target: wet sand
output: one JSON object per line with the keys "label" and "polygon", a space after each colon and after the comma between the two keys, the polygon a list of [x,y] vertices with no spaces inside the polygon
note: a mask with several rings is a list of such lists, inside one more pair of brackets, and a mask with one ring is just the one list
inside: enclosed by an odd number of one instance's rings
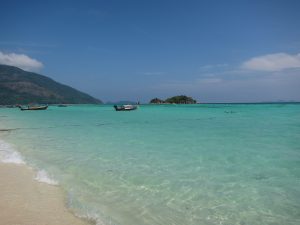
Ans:
{"label": "wet sand", "polygon": [[35,173],[31,168],[24,165],[20,165],[0,163],[0,224],[7,225],[89,225],[90,223],[74,216],[68,209],[65,204],[65,200],[63,192],[58,186],[49,185],[45,183],[41,183],[35,180],[34,181]]}

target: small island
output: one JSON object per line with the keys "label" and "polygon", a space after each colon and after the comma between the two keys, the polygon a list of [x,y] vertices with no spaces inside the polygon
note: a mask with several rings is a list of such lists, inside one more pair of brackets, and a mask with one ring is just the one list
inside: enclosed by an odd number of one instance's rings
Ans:
{"label": "small island", "polygon": [[158,98],[155,98],[150,101],[150,104],[195,104],[198,102],[191,97],[190,97],[183,95],[178,95],[180,96],[175,96],[165,99],[167,100],[162,100]]}

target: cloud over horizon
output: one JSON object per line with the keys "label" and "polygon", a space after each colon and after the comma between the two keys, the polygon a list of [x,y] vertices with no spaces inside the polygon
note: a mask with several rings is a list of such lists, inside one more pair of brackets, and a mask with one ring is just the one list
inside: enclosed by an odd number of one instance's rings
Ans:
{"label": "cloud over horizon", "polygon": [[31,58],[28,56],[24,54],[8,53],[3,53],[1,50],[0,52],[0,64],[15,66],[24,70],[29,71],[36,72],[42,69],[43,67],[43,63],[35,59]]}
{"label": "cloud over horizon", "polygon": [[245,69],[260,71],[272,72],[275,71],[280,71],[285,69],[300,68],[300,53],[295,55],[293,55],[285,53],[276,53],[274,54],[269,54],[261,56],[251,58],[251,59],[246,61],[242,64],[242,68]]}

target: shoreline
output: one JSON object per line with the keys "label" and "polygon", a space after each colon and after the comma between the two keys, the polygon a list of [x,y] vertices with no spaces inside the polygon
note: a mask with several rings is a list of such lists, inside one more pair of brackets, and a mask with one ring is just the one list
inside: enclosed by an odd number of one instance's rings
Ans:
{"label": "shoreline", "polygon": [[0,162],[0,219],[3,224],[8,225],[61,225],[65,224],[80,225],[90,225],[96,223],[86,219],[78,217],[69,209],[67,208],[66,201],[66,197],[60,186],[52,185],[35,180],[36,172],[30,167],[25,164],[17,164]]}

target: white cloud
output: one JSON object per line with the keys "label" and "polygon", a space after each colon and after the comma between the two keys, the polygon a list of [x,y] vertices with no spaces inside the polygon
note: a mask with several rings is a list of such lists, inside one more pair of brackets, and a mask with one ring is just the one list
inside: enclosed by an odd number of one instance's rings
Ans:
{"label": "white cloud", "polygon": [[261,71],[280,71],[286,69],[296,68],[300,68],[300,54],[292,55],[285,53],[277,53],[275,54],[271,54],[255,57],[247,61],[242,64],[242,68],[245,69]]}
{"label": "white cloud", "polygon": [[10,65],[11,66],[15,66],[24,70],[29,71],[39,71],[43,66],[43,64],[37,60],[30,57],[24,54],[8,53],[7,54],[0,51],[0,64]]}

